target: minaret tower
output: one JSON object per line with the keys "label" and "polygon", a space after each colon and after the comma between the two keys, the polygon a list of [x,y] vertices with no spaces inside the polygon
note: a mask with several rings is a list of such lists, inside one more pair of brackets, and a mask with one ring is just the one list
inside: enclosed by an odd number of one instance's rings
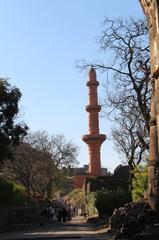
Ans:
{"label": "minaret tower", "polygon": [[102,174],[101,170],[100,151],[101,144],[105,141],[106,137],[107,136],[103,134],[99,134],[99,117],[98,113],[100,112],[101,108],[101,107],[98,103],[97,86],[98,88],[99,83],[96,79],[96,72],[94,68],[90,68],[92,69],[89,72],[89,78],[87,82],[87,86],[89,90],[89,102],[87,106],[86,105],[86,110],[88,113],[88,119],[89,127],[88,134],[83,136],[82,138],[84,142],[88,145],[89,159],[89,171],[90,175],[96,177],[101,175]]}

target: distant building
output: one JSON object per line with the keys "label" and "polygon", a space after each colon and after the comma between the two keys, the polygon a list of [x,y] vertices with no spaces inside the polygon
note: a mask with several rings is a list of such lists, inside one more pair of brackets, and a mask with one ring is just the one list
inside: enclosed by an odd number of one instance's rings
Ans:
{"label": "distant building", "polygon": [[130,173],[128,164],[127,166],[125,166],[120,165],[114,170],[114,174],[109,174],[97,177],[98,178],[86,178],[85,185],[85,189],[86,193],[95,191],[100,190],[112,190],[116,191],[119,189],[120,189],[128,191],[129,189],[129,179]]}
{"label": "distant building", "polygon": [[[86,178],[93,178],[95,177],[91,176],[89,172],[88,173],[89,165],[85,165],[82,167],[71,169],[73,170],[74,180],[74,187],[75,189],[79,188],[83,188],[84,186],[84,185]],[[109,175],[107,168],[101,168],[101,174],[104,175]]]}

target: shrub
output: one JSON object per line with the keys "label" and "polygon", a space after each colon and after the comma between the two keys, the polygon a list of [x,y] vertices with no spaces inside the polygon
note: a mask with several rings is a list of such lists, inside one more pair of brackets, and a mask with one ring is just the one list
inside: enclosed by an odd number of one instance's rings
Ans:
{"label": "shrub", "polygon": [[26,195],[25,188],[21,185],[17,184],[14,182],[10,181],[0,178],[0,206],[25,206],[26,204]]}
{"label": "shrub", "polygon": [[96,193],[94,192],[90,192],[92,193],[88,193],[86,196],[86,213],[88,210],[89,214],[89,215],[93,215],[98,213],[97,210],[96,206],[95,205],[96,197]]}
{"label": "shrub", "polygon": [[98,211],[99,216],[106,215],[110,215],[112,214],[114,209],[122,206],[126,203],[131,201],[131,193],[127,191],[122,190],[114,191],[103,191],[101,190],[96,192],[96,198],[95,205]]}
{"label": "shrub", "polygon": [[132,184],[133,188],[132,192],[132,196],[133,202],[137,202],[139,200],[144,198],[144,195],[147,190],[148,186],[148,179],[147,166],[138,165],[134,170],[133,172],[134,174],[134,178]]}
{"label": "shrub", "polygon": [[70,203],[77,206],[82,207],[83,207],[84,204],[85,206],[85,195],[83,190],[81,189],[76,189],[74,190],[65,196],[65,199]]}

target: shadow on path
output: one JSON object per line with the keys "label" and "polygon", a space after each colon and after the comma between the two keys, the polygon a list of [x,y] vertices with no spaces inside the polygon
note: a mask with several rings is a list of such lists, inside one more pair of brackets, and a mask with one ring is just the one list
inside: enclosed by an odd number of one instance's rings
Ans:
{"label": "shadow on path", "polygon": [[[88,224],[84,218],[80,216],[76,216],[78,217],[73,218],[71,222],[69,223],[59,223],[55,221],[54,221],[47,225],[26,230],[14,232],[2,233],[0,235],[0,240],[20,240],[24,239],[27,240],[34,239],[38,240],[38,239],[42,240],[65,239],[70,239],[74,240],[79,239],[91,240],[96,239],[111,239],[110,237],[108,238],[101,238],[102,235],[99,235],[99,234],[94,224]],[[96,237],[100,236],[100,238]]]}

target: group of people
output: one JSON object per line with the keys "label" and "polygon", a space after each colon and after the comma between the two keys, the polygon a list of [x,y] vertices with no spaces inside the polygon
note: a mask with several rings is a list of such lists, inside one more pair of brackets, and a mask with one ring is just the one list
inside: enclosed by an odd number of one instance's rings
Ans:
{"label": "group of people", "polygon": [[57,218],[58,222],[70,222],[72,218],[72,213],[71,208],[67,207],[68,208],[64,207],[60,207],[59,209],[58,207]]}
{"label": "group of people", "polygon": [[49,220],[49,221],[56,220],[59,222],[70,222],[72,218],[73,215],[75,215],[75,208],[73,208],[68,206],[64,207],[66,206],[61,207],[57,206],[58,207],[48,206],[50,207],[46,207],[42,210],[41,215],[42,216],[47,216]]}

